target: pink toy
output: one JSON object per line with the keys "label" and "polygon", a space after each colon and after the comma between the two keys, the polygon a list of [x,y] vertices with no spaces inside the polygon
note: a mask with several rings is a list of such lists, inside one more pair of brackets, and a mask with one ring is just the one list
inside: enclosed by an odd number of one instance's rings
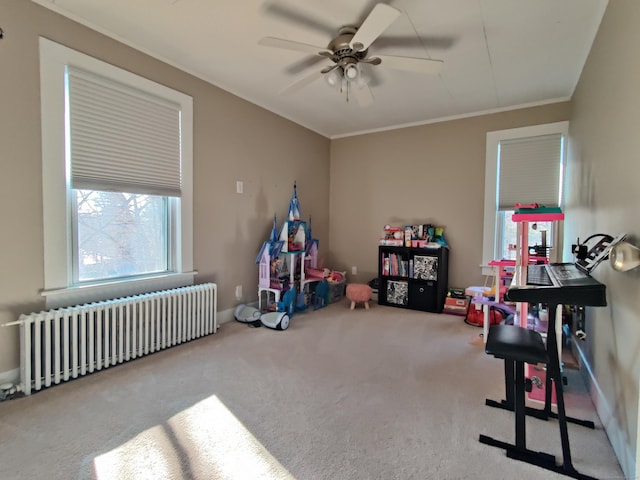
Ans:
{"label": "pink toy", "polygon": [[326,275],[324,270],[310,267],[309,267],[305,269],[306,275],[307,278],[320,279],[325,279]]}
{"label": "pink toy", "polygon": [[351,301],[350,309],[354,311],[356,303],[364,303],[365,308],[369,310],[369,301],[372,295],[372,291],[371,287],[365,284],[348,284],[346,288],[346,294],[347,298]]}

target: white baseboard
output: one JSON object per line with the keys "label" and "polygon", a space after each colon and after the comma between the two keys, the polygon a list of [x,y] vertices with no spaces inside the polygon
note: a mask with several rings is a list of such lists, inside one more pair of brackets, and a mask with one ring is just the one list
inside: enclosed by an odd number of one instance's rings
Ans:
{"label": "white baseboard", "polygon": [[[217,320],[218,326],[228,322],[235,320],[234,313],[236,307],[235,307],[222,311],[217,311]],[[258,302],[257,301],[250,303],[245,304],[256,308],[258,307]]]}
{"label": "white baseboard", "polygon": [[221,325],[230,321],[234,320],[234,312],[235,308],[231,308],[223,311],[218,311],[217,314],[217,322],[220,326]]}
{"label": "white baseboard", "polygon": [[11,383],[15,385],[19,384],[20,376],[20,368],[15,369],[4,372],[0,372],[0,384],[7,383]]}
{"label": "white baseboard", "polygon": [[615,454],[626,478],[637,478],[637,463],[634,451],[628,441],[628,437],[621,427],[619,422],[615,415],[614,410],[605,396],[579,344],[580,343],[576,343],[576,349],[580,357],[581,363],[581,367],[587,372],[582,374],[590,384],[590,396],[606,432]]}

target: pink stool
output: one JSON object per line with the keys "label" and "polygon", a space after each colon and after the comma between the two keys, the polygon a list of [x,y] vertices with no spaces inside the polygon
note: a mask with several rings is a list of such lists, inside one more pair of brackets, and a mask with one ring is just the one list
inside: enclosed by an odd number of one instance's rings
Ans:
{"label": "pink stool", "polygon": [[355,310],[356,303],[364,303],[365,308],[369,310],[369,301],[372,295],[372,291],[371,287],[365,284],[348,284],[346,288],[346,296],[351,302],[350,310]]}

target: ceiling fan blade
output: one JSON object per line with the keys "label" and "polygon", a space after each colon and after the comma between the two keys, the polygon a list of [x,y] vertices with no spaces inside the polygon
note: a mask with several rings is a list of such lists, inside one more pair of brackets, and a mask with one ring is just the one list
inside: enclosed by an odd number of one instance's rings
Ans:
{"label": "ceiling fan blade", "polygon": [[366,50],[398,17],[402,12],[386,4],[379,3],[373,9],[353,37],[350,43],[350,47],[355,50],[360,51]]}
{"label": "ceiling fan blade", "polygon": [[324,58],[320,56],[305,56],[305,57],[289,65],[285,69],[286,73],[293,75],[297,75],[302,73],[313,67],[317,66],[317,64],[324,61]]}
{"label": "ceiling fan blade", "polygon": [[315,71],[308,75],[303,77],[287,87],[280,91],[279,94],[289,94],[294,93],[298,91],[322,77],[323,74],[319,71]]}
{"label": "ceiling fan blade", "polygon": [[423,35],[399,36],[390,36],[386,35],[382,38],[379,38],[376,42],[376,51],[386,48],[393,48],[400,47],[406,49],[411,49],[423,51],[426,49],[431,50],[445,50],[449,49],[457,43],[457,38],[452,36],[427,36]]}
{"label": "ceiling fan blade", "polygon": [[378,57],[370,57],[368,58],[362,59],[361,58],[360,63],[364,63],[374,65],[378,65],[383,61]]}
{"label": "ceiling fan blade", "polygon": [[412,57],[377,55],[381,60],[381,66],[389,68],[432,75],[439,73],[443,65],[443,61],[439,60],[428,59]]}
{"label": "ceiling fan blade", "polygon": [[262,10],[267,14],[279,17],[284,20],[295,25],[315,30],[328,35],[334,35],[336,30],[335,25],[335,19],[329,17],[324,13],[310,5],[301,6],[297,5],[290,1],[276,0],[268,0],[262,5]]}
{"label": "ceiling fan blade", "polygon": [[355,85],[352,90],[352,92],[356,98],[356,100],[361,107],[365,107],[371,105],[373,102],[373,95],[371,90],[367,84],[363,83],[362,85]]}
{"label": "ceiling fan blade", "polygon": [[331,55],[334,53],[325,48],[289,40],[268,36],[261,38],[258,42],[260,45],[279,48],[324,56]]}
{"label": "ceiling fan blade", "polygon": [[337,64],[336,62],[336,64],[328,66],[324,68],[320,71],[323,74],[325,74],[330,72],[334,70],[340,66],[340,64]]}

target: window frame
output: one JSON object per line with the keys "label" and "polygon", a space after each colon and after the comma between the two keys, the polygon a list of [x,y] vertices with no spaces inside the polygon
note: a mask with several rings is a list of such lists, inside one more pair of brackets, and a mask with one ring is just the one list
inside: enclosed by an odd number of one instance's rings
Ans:
{"label": "window frame", "polygon": [[[193,103],[192,97],[137,75],[44,38],[39,38],[40,53],[43,214],[44,253],[44,288],[41,293],[46,299],[47,308],[52,308],[191,284],[194,278],[193,261]],[[181,167],[183,179],[181,198],[168,198],[170,204],[169,229],[169,254],[173,261],[173,272],[73,285],[73,245],[71,210],[74,198],[70,183],[70,171],[66,153],[69,149],[65,142],[65,69],[67,65],[78,67],[178,103],[181,107]]]}
{"label": "window frame", "polygon": [[[499,213],[497,196],[498,178],[498,155],[500,142],[513,139],[554,134],[560,134],[563,139],[562,143],[561,162],[566,166],[567,143],[569,127],[568,121],[550,123],[489,132],[486,135],[485,191],[483,232],[482,275],[493,275],[493,269],[487,265],[492,260],[496,259],[498,252],[499,225],[498,218]],[[562,251],[562,225],[558,224],[553,230],[551,241],[554,247],[552,261],[559,261]],[[561,182],[561,191],[564,187]],[[563,195],[560,202],[564,201]]]}

